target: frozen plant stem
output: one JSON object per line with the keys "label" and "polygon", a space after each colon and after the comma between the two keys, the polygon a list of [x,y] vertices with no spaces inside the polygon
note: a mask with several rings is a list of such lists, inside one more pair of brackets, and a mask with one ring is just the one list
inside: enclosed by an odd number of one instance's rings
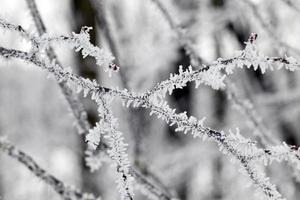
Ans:
{"label": "frozen plant stem", "polygon": [[119,191],[122,200],[133,200],[133,178],[129,171],[130,164],[126,150],[128,145],[124,142],[124,138],[122,133],[117,130],[118,122],[117,124],[117,119],[113,117],[111,110],[111,97],[107,96],[96,93],[91,97],[99,106],[98,110],[100,121],[96,125],[94,129],[87,136],[87,141],[88,143],[92,142],[91,146],[94,146],[95,149],[99,143],[99,137],[102,136],[106,139],[109,147],[108,155],[113,161],[114,168],[116,168],[117,174],[117,187]]}

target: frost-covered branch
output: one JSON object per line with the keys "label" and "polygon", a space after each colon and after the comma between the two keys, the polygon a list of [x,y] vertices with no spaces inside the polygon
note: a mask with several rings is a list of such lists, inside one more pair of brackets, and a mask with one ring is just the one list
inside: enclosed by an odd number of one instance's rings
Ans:
{"label": "frost-covered branch", "polygon": [[[88,33],[93,28],[89,27],[83,27],[79,33],[72,33],[72,36],[58,36],[50,35],[46,33],[46,29],[39,30],[39,36],[36,36],[30,33],[26,32],[24,28],[19,25],[15,25],[5,21],[5,20],[0,18],[0,27],[4,28],[5,30],[16,31],[22,35],[26,39],[30,41],[33,45],[34,49],[32,49],[32,53],[36,53],[38,51],[41,53],[46,50],[48,56],[52,59],[57,59],[51,46],[52,43],[64,44],[69,46],[69,47],[74,49],[76,52],[81,51],[84,58],[88,56],[94,57],[96,61],[96,64],[104,68],[104,70],[110,73],[114,71],[118,71],[119,67],[113,63],[114,57],[107,51],[90,43],[90,37]],[[40,15],[36,15],[37,10],[30,12],[33,14],[33,18],[40,17]],[[31,2],[29,8],[31,8],[33,1],[29,0],[27,1]],[[36,24],[37,28],[42,27],[38,24]],[[39,22],[41,20],[34,20],[35,22]]]}
{"label": "frost-covered branch", "polygon": [[5,30],[7,30],[18,33],[21,36],[28,41],[32,43],[32,49],[36,50],[38,47],[38,42],[36,40],[35,36],[25,30],[22,26],[13,24],[8,22],[2,18],[0,18],[0,27],[4,29]]}
{"label": "frost-covered branch", "polygon": [[45,35],[41,38],[42,44],[43,42],[47,45],[48,42],[55,42],[64,43],[68,45],[76,51],[81,51],[83,58],[90,56],[96,59],[96,64],[104,68],[104,70],[110,72],[114,71],[118,71],[119,67],[117,65],[113,64],[114,57],[109,52],[90,43],[90,38],[89,31],[93,28],[89,27],[83,27],[81,30],[78,34],[73,32],[71,37],[61,36],[51,36]]}
{"label": "frost-covered branch", "polygon": [[266,149],[261,149],[249,156],[249,159],[253,161],[261,161],[264,165],[268,165],[272,163],[273,161],[277,161],[280,162],[285,161],[289,162],[292,166],[294,165],[297,170],[300,170],[300,151],[298,147],[294,146],[287,145],[284,141],[281,145],[278,145],[272,146]]}
{"label": "frost-covered branch", "polygon": [[[2,48],[0,48],[0,54],[4,57],[13,57],[22,59],[37,65],[53,74],[59,80],[67,80],[73,83],[73,87],[83,89],[85,97],[89,93],[93,96],[105,93],[111,96],[116,96],[126,101],[128,105],[141,106],[149,109],[160,118],[172,125],[177,124],[177,131],[189,132],[195,137],[209,138],[215,141],[219,145],[222,150],[222,152],[233,156],[237,160],[239,161],[255,184],[260,187],[268,197],[275,199],[282,199],[282,197],[271,183],[263,176],[255,170],[249,167],[247,158],[249,152],[255,151],[256,149],[252,147],[245,152],[240,150],[240,144],[245,144],[245,139],[232,135],[227,136],[224,132],[219,132],[203,126],[203,120],[198,120],[194,117],[189,117],[189,119],[185,113],[176,114],[174,110],[169,107],[166,102],[162,101],[155,95],[139,95],[126,90],[110,89],[104,88],[100,86],[94,81],[82,78],[60,68],[55,64],[48,61],[42,60],[36,56],[21,51]],[[279,69],[285,65],[289,69],[295,69],[298,65],[293,59],[287,58],[270,58],[257,53],[253,42],[249,41],[246,46],[245,50],[241,52],[239,56],[232,59],[228,59],[226,60],[220,59],[213,64],[217,64],[229,74],[233,72],[234,68],[246,66],[249,67],[253,66],[256,70],[260,66],[263,72],[268,68],[272,69],[274,64],[275,63]],[[176,76],[178,78],[183,72]],[[193,73],[190,69],[188,73]],[[182,81],[178,84],[182,86]]]}
{"label": "frost-covered branch", "polygon": [[[224,89],[227,94],[233,102],[248,119],[251,123],[254,131],[265,147],[266,145],[279,143],[271,137],[267,129],[262,122],[262,119],[257,114],[257,112],[250,101],[241,97],[236,90],[234,84],[228,79],[224,80],[225,76],[221,76],[221,71],[225,70],[227,74],[232,73],[232,66],[236,66],[241,67],[245,66],[249,68],[253,67],[256,71],[259,66],[263,74],[267,68],[273,69],[272,65],[276,64],[280,69],[284,63],[284,65],[292,64],[296,66],[290,67],[286,66],[287,69],[293,70],[300,65],[293,58],[289,57],[282,58],[278,57],[266,57],[256,50],[255,42],[257,35],[253,34],[247,43],[245,50],[244,50],[238,54],[241,54],[234,58],[225,60],[224,59],[220,59],[211,65],[204,65],[198,70],[192,73],[192,69],[190,66],[189,71],[183,72],[180,68],[178,73],[183,75],[181,76],[171,75],[170,79],[155,86],[154,89],[148,91],[147,95],[162,90],[162,94],[158,94],[163,97],[168,90],[170,95],[175,88],[181,88],[185,86],[187,82],[194,81],[196,82],[196,89],[199,84],[203,83],[210,86],[214,89]],[[158,0],[153,0],[162,12],[165,18],[174,31],[178,30],[174,27],[174,23],[168,12]],[[187,42],[186,45],[182,45],[183,49],[191,45]],[[194,56],[200,57],[195,51]],[[191,46],[188,50],[194,51]],[[178,36],[179,41],[183,39]],[[216,80],[213,82],[208,82],[212,80]],[[192,62],[193,57],[190,57]]]}
{"label": "frost-covered branch", "polygon": [[[284,67],[289,70],[293,71],[299,68],[300,65],[294,58],[285,56],[285,58],[277,57],[268,57],[259,52],[254,42],[248,41],[244,50],[236,53],[238,54],[236,57],[228,59],[222,59],[220,58],[216,61],[209,65],[203,65],[199,70],[194,70],[190,66],[188,70],[184,71],[180,68],[178,74],[171,74],[169,79],[158,84],[152,89],[148,90],[144,95],[147,96],[155,95],[160,97],[164,97],[167,92],[171,95],[174,89],[179,88],[185,87],[188,82],[195,81],[195,87],[197,88],[200,84],[204,84],[210,86],[214,89],[221,89],[225,87],[224,81],[226,76],[232,74],[236,68],[244,68],[242,67],[252,68],[256,71],[259,67],[263,74],[267,69],[272,70],[275,68],[280,69]],[[225,71],[226,73],[222,75],[222,71]],[[230,92],[235,93],[234,90]]]}
{"label": "frost-covered branch", "polygon": [[18,149],[12,144],[6,140],[2,138],[0,138],[0,150],[5,153],[9,156],[26,166],[28,170],[29,170],[38,178],[42,180],[55,190],[54,191],[60,195],[63,199],[68,200],[100,200],[100,197],[97,198],[92,194],[83,193],[79,190],[71,186],[68,186],[60,180],[50,174],[36,163],[31,156],[28,155],[24,152]]}
{"label": "frost-covered branch", "polygon": [[[171,75],[170,79],[157,84],[154,88],[145,93],[146,96],[156,96],[157,98],[161,98],[165,96],[166,92],[172,93],[175,88],[181,88],[186,86],[187,82],[196,81],[196,88],[202,83],[211,86],[215,89],[224,88],[226,82],[226,87],[225,89],[230,97],[250,119],[253,124],[254,129],[256,129],[261,133],[262,143],[265,147],[271,144],[278,144],[279,142],[275,139],[271,137],[268,131],[261,121],[251,103],[240,97],[234,89],[234,85],[226,79],[224,81],[225,75],[221,76],[221,70],[225,70],[227,74],[233,73],[234,68],[246,66],[248,68],[253,67],[256,71],[259,66],[263,73],[268,69],[273,70],[275,65],[279,70],[283,67],[289,70],[295,70],[299,68],[299,65],[294,58],[290,57],[281,58],[279,57],[267,57],[257,51],[256,45],[254,43],[254,39],[250,38],[246,45],[245,50],[241,51],[239,56],[231,59],[220,59],[213,64],[212,65],[204,66],[199,70],[193,71],[191,67],[185,71],[179,70],[179,74]],[[300,162],[297,156],[291,152],[289,155],[289,161],[295,161]],[[265,159],[272,160],[266,150],[262,155],[266,155]],[[289,154],[288,150],[285,154]],[[271,154],[275,157],[276,154]]]}
{"label": "frost-covered branch", "polygon": [[[164,98],[168,91],[170,95],[177,88],[185,87],[188,82],[194,81],[197,88],[201,83],[216,89],[225,89],[235,104],[239,105],[261,135],[264,140],[272,140],[269,136],[268,131],[263,125],[252,106],[246,99],[240,97],[231,84],[226,78],[238,68],[252,68],[263,73],[268,70],[285,68],[292,71],[299,68],[299,63],[291,57],[268,57],[259,52],[255,44],[257,34],[252,34],[248,41],[244,50],[237,53],[235,57],[227,59],[219,59],[211,64],[203,65],[197,71],[191,67],[184,72],[181,67],[178,74],[171,74],[169,79],[158,84],[152,89],[140,94],[130,91],[104,87],[95,81],[81,77],[62,67],[60,63],[54,60],[56,57],[51,47],[54,43],[65,44],[82,53],[83,57],[90,56],[94,57],[98,65],[103,66],[106,71],[117,71],[118,66],[113,64],[113,57],[102,49],[91,44],[88,32],[90,28],[84,27],[78,35],[74,33],[70,36],[52,36],[47,33],[37,9],[34,1],[27,0],[39,32],[39,36],[29,34],[21,27],[0,20],[0,26],[5,29],[19,32],[25,38],[32,42],[33,46],[30,52],[0,47],[0,56],[6,59],[16,58],[39,67],[46,71],[60,83],[64,83],[66,87],[73,91],[83,92],[83,96],[90,98],[99,106],[100,121],[88,132],[88,122],[83,127],[88,145],[96,149],[99,144],[105,146],[105,152],[112,160],[118,176],[117,183],[122,199],[133,199],[132,178],[136,178],[140,185],[158,199],[171,199],[171,195],[159,187],[157,183],[153,183],[136,168],[130,166],[123,135],[118,129],[117,119],[112,114],[112,100],[116,97],[121,99],[124,105],[136,107],[143,107],[171,126],[176,125],[176,130],[198,138],[207,139],[216,143],[223,154],[228,155],[230,160],[240,165],[241,169],[264,194],[270,199],[284,199],[269,179],[257,165],[262,163],[268,166],[273,160],[282,161],[286,160],[290,163],[295,164],[295,168],[299,169],[300,165],[299,149],[285,144],[263,148],[259,148],[255,142],[242,136],[239,132],[227,132],[214,130],[204,125],[204,119],[198,119],[192,116],[188,116],[186,112],[178,113],[168,105]],[[168,22],[178,36],[180,43],[190,56],[192,65],[202,59],[193,48],[180,28],[173,22],[171,17],[158,0],[153,0],[165,15]],[[13,153],[20,152],[7,142],[3,147],[8,153],[11,146]],[[78,120],[83,116],[86,122],[86,116],[81,114],[79,109]],[[88,151],[87,155],[92,155],[93,151]],[[23,153],[17,153],[15,157],[19,159],[18,155]],[[98,167],[93,165],[94,169]],[[268,141],[267,144],[273,143]]]}
{"label": "frost-covered branch", "polygon": [[124,138],[122,133],[117,130],[118,123],[116,118],[114,118],[111,112],[111,107],[110,105],[112,100],[110,96],[106,96],[99,93],[93,93],[91,98],[99,105],[98,111],[100,118],[100,120],[93,129],[91,129],[89,133],[86,137],[87,142],[95,149],[99,143],[102,135],[107,141],[109,148],[108,153],[109,157],[113,160],[117,173],[117,180],[116,180],[121,197],[122,200],[129,200],[133,199],[133,185],[132,187],[133,178],[130,173],[129,170],[130,165],[126,151],[128,145],[124,142]]}
{"label": "frost-covered branch", "polygon": [[[203,82],[207,85],[212,85],[214,89],[224,88],[224,82],[227,86],[225,91],[232,101],[239,109],[248,119],[251,123],[255,133],[261,141],[261,144],[265,146],[269,144],[276,144],[276,142],[270,135],[263,123],[261,123],[262,119],[256,114],[257,112],[252,104],[249,100],[242,98],[234,88],[235,88],[234,84],[230,80],[220,81],[220,79],[212,79],[210,80],[218,80],[221,82],[216,82],[211,84],[206,82],[204,77],[201,81],[196,81],[196,89],[199,84]],[[181,46],[185,49],[190,58],[192,64],[194,59],[200,61],[202,60],[198,53],[194,49],[188,41],[186,37],[181,30],[176,27],[175,23],[167,10],[159,0],[152,0],[157,6],[170,26],[177,34]],[[229,65],[224,68],[227,74],[230,73],[230,66],[232,62],[234,65],[239,64],[242,68],[244,64],[248,67],[253,66],[255,71],[258,67],[258,63],[251,60],[245,60],[239,56],[234,58],[226,60],[220,59],[221,63],[216,62],[217,66],[218,64],[222,64]],[[175,87],[168,85],[168,81],[165,81],[158,85],[152,90],[148,91],[148,95],[156,90],[164,90],[163,95],[165,95],[165,91],[169,91],[170,95],[175,88]],[[286,64],[290,63],[286,58],[274,57],[272,58],[266,58],[265,61],[281,62]],[[216,66],[204,65],[198,70],[199,76],[197,78],[201,77],[200,73],[203,71],[208,71],[212,67],[216,67]],[[222,67],[220,68],[217,72],[209,73],[210,77],[214,76],[217,78],[220,74]],[[265,65],[273,65],[270,63],[266,64],[260,63],[262,73],[264,73],[266,69]],[[252,44],[256,39],[257,35],[254,35],[249,39],[248,44]],[[189,79],[189,81],[195,81],[192,75],[185,74],[186,80]],[[186,82],[181,82],[181,85],[177,82],[178,89],[186,86]],[[241,59],[239,63],[235,63],[233,61],[237,59]],[[176,84],[176,80],[172,77],[169,78],[174,80],[174,84]],[[254,57],[259,54],[258,52],[253,54]],[[294,62],[295,62],[293,58],[287,58]],[[246,63],[242,63],[246,61]],[[251,64],[247,63],[250,62]]]}

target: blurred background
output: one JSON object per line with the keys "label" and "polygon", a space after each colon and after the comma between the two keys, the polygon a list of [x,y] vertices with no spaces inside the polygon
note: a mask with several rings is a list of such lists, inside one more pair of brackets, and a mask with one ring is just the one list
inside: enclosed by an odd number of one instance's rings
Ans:
{"label": "blurred background", "polygon": [[[78,75],[98,80],[103,86],[125,88],[142,93],[157,83],[168,78],[171,73],[177,73],[180,64],[186,69],[191,63],[180,43],[176,34],[157,5],[150,0],[63,0],[36,0],[37,6],[45,23],[48,33],[69,35],[73,32],[78,33],[83,25],[93,27],[91,34],[91,42],[112,52],[121,70],[110,78],[97,66],[92,58],[83,59],[81,55],[62,45],[54,48],[60,62],[66,67],[71,67]],[[119,198],[113,173],[109,164],[105,164],[98,170],[92,173],[84,163],[84,136],[78,135],[74,123],[74,118],[55,80],[47,79],[46,74],[35,67],[20,61],[0,59],[0,136],[6,136],[11,142],[34,158],[46,170],[68,184],[100,196],[106,200]],[[120,127],[129,145],[128,151],[131,164],[145,172],[154,174],[174,197],[184,200],[259,199],[260,195],[250,183],[249,178],[238,172],[239,167],[230,163],[229,159],[220,153],[216,144],[195,139],[184,134],[175,132],[173,128],[152,116],[145,109],[123,108],[117,99],[114,108],[114,114],[119,119]],[[161,0],[162,5],[166,8],[178,28],[182,28],[195,51],[202,59],[198,64],[211,62],[220,57],[229,58],[235,55],[236,50],[242,50],[251,32],[258,33],[257,45],[265,55],[276,56],[290,55],[300,61],[300,52],[297,48],[300,41],[300,4],[292,0]],[[273,137],[288,144],[298,146],[300,142],[300,91],[299,72],[289,72],[285,70],[269,71],[263,75],[260,71],[244,69],[235,71],[229,78],[235,83],[238,93],[253,102],[263,122]],[[183,89],[175,91],[171,96],[167,96],[169,103],[179,112],[187,111],[188,115],[192,115],[198,118],[206,117],[205,125],[218,130],[235,130],[237,126],[243,136],[255,139],[255,135],[248,120],[236,107],[223,91],[217,91],[205,86],[195,89],[193,82]],[[0,152],[0,200],[38,199],[51,200],[61,199],[52,188],[36,177],[22,165],[5,154]],[[300,192],[300,180],[297,173],[284,163],[274,163],[264,170],[282,194],[288,199],[298,199]],[[21,25],[34,34],[36,30],[25,0],[1,0],[0,15],[10,22]],[[9,31],[1,30],[0,45],[4,47],[29,50],[29,44],[19,36]],[[97,107],[92,101],[82,98],[90,123],[95,124],[98,120]],[[135,199],[148,199],[140,191],[135,190]]]}

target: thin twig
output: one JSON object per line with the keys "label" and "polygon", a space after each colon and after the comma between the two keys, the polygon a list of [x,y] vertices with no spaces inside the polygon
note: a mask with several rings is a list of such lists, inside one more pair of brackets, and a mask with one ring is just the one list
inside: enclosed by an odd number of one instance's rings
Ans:
{"label": "thin twig", "polygon": [[95,198],[93,194],[82,193],[80,190],[76,189],[73,187],[68,186],[60,180],[58,179],[54,176],[48,173],[48,172],[38,165],[36,161],[30,156],[24,152],[18,149],[12,144],[0,138],[0,149],[9,156],[21,163],[37,177],[42,180],[47,184],[54,189],[54,191],[60,195],[63,199],[68,200],[74,200],[72,199],[81,200],[96,200],[100,198]]}

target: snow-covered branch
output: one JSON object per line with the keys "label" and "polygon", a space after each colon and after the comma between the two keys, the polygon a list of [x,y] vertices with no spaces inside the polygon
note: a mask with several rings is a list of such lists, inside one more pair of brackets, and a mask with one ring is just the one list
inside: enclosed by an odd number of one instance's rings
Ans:
{"label": "snow-covered branch", "polygon": [[[119,67],[113,63],[114,58],[109,52],[90,43],[90,37],[88,33],[93,28],[89,27],[83,27],[79,33],[75,33],[73,32],[71,37],[67,36],[52,36],[45,32],[45,30],[40,30],[39,32],[40,36],[36,36],[26,31],[19,25],[15,25],[5,21],[5,20],[0,18],[0,25],[3,29],[17,32],[26,39],[33,44],[34,50],[31,51],[35,54],[37,50],[41,53],[50,49],[50,53],[54,54],[53,50],[50,45],[53,43],[65,44],[72,48],[76,51],[81,51],[82,55],[84,58],[88,56],[94,57],[96,61],[96,64],[104,68],[104,70],[110,73],[114,71],[118,71]],[[50,56],[51,59],[56,59],[56,56],[52,55],[54,56]],[[41,25],[37,24],[38,29]],[[33,3],[30,1],[30,6]],[[34,21],[40,21],[39,19]],[[36,17],[34,15],[34,20]],[[47,52],[49,55],[49,51]]]}

